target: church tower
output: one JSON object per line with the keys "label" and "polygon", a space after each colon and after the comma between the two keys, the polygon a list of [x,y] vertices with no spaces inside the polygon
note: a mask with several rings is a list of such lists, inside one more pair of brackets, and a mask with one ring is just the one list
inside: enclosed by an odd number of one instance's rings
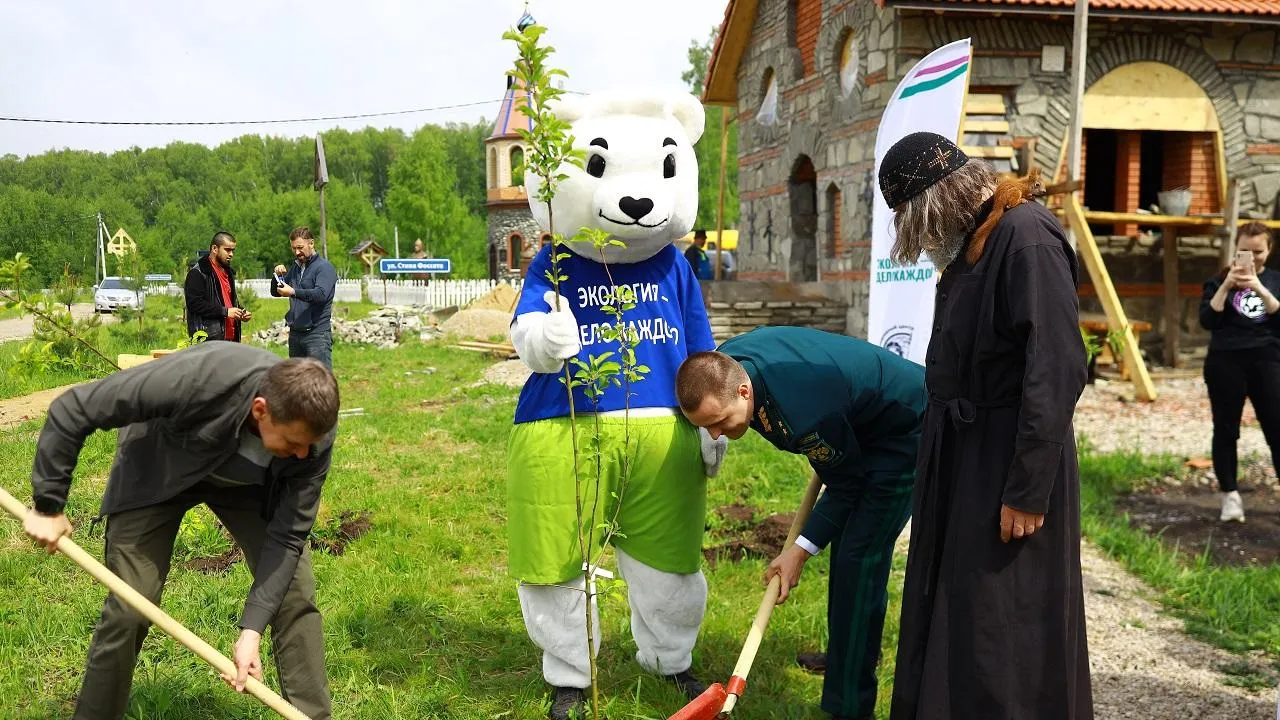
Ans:
{"label": "church tower", "polygon": [[[528,207],[528,198],[523,183],[522,163],[527,148],[517,129],[531,129],[531,120],[520,111],[527,91],[513,78],[507,76],[506,89],[491,135],[485,140],[488,234],[489,274],[491,279],[509,279],[523,277],[531,260],[544,242],[549,242],[549,236],[543,236]],[[522,31],[535,22],[526,9],[517,26]]]}

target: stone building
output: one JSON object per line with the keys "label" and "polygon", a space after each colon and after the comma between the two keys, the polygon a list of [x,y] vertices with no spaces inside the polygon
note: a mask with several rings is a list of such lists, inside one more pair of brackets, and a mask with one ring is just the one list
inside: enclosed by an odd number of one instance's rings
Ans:
{"label": "stone building", "polygon": [[[518,128],[531,129],[530,119],[519,110],[526,96],[526,91],[508,76],[506,89],[491,135],[485,140],[488,238],[488,262],[490,279],[512,279],[521,277],[540,247],[549,241],[549,236],[541,232],[530,211],[520,168],[525,153],[524,142],[518,132]],[[521,30],[534,23],[533,17],[525,13],[517,27]]]}
{"label": "stone building", "polygon": [[[822,284],[825,295],[845,298],[849,305],[847,333],[865,337],[875,139],[880,116],[901,77],[929,51],[958,39],[972,38],[974,56],[962,143],[968,152],[1021,175],[1036,166],[1047,176],[1065,180],[1066,138],[1071,109],[1072,0],[729,0],[710,63],[703,102],[733,107],[738,128],[740,218],[739,279]],[[1148,211],[1162,190],[1191,188],[1190,214],[1221,214],[1229,183],[1239,180],[1242,217],[1272,217],[1280,184],[1280,0],[1092,0],[1086,74],[1083,200],[1091,211]],[[1125,224],[1094,227],[1118,290],[1132,318],[1158,323],[1163,314],[1159,229]],[[1214,238],[1180,238],[1184,341],[1195,336],[1198,283],[1218,266]],[[1086,280],[1081,296],[1094,295]]]}

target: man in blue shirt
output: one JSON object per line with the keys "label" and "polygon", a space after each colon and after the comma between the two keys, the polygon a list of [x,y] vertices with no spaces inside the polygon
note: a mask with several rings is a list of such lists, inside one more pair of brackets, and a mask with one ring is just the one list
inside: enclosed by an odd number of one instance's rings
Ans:
{"label": "man in blue shirt", "polygon": [[764,578],[781,575],[780,604],[798,581],[806,559],[832,546],[828,607],[829,640],[822,707],[835,718],[872,719],[878,690],[875,674],[888,600],[887,585],[894,545],[910,514],[916,456],[926,398],[923,368],[893,353],[859,339],[800,327],[762,327],[724,342],[717,351],[691,354],[677,373],[676,392],[686,418],[715,437],[740,438],[751,428],[781,450],[806,456],[826,487],[796,541],[771,562]]}
{"label": "man in blue shirt", "polygon": [[285,320],[289,328],[289,357],[314,357],[332,368],[331,351],[332,345],[331,322],[332,304],[336,289],[337,275],[332,264],[315,251],[313,233],[306,227],[297,227],[290,233],[290,244],[296,260],[294,266],[286,270],[283,265],[277,265],[274,270],[276,278],[271,288],[271,295],[275,297],[288,297],[290,301]]}

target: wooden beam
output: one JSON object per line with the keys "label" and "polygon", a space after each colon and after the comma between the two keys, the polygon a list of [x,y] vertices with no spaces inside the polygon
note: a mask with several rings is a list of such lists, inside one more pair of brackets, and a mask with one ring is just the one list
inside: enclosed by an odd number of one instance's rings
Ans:
{"label": "wooden beam", "polygon": [[963,131],[967,133],[986,133],[1007,134],[1010,129],[1010,123],[1005,120],[965,120],[963,124]]}
{"label": "wooden beam", "polygon": [[1216,146],[1216,162],[1219,184],[1219,201],[1223,203],[1224,213],[1228,189],[1227,161],[1226,157],[1222,131],[1220,128],[1214,133]]}
{"label": "wooden beam", "polygon": [[[1083,216],[1086,221],[1097,224],[1117,224],[1132,223],[1156,226],[1173,226],[1199,228],[1216,228],[1223,224],[1223,218],[1215,216],[1184,216],[1152,215],[1137,213],[1122,213],[1098,211],[1084,211]],[[1280,229],[1280,220],[1257,220],[1249,218],[1239,218],[1235,221],[1237,226],[1255,222],[1262,224],[1272,229]],[[1065,210],[1055,210],[1055,214],[1064,215]]]}
{"label": "wooden beam", "polygon": [[1078,197],[1072,193],[1063,197],[1067,220],[1077,236],[1079,250],[1094,285],[1097,290],[1110,326],[1114,329],[1122,329],[1124,336],[1124,351],[1126,366],[1130,368],[1138,399],[1146,401],[1155,401],[1157,394],[1144,362],[1131,326],[1118,297],[1088,224]]}
{"label": "wooden beam", "polygon": [[1055,195],[1074,192],[1080,189],[1082,184],[1080,179],[1070,181],[1047,186],[1045,190],[1046,195]]}
{"label": "wooden beam", "polygon": [[1181,301],[1179,294],[1177,235],[1178,229],[1175,224],[1162,228],[1163,250],[1164,316],[1164,358],[1166,367],[1178,368],[1178,354],[1180,341]]}
{"label": "wooden beam", "polygon": [[724,241],[724,212],[727,154],[728,140],[729,108],[723,106],[720,110],[721,116],[721,139],[719,177],[716,254],[713,279],[722,280],[722,256]]}
{"label": "wooden beam", "polygon": [[966,115],[998,115],[1002,116],[1006,114],[1006,108],[1004,99],[1000,94],[969,94],[964,110]]}
{"label": "wooden beam", "polygon": [[1009,146],[962,146],[962,151],[970,157],[1010,159],[1014,157],[1015,153],[1014,149]]}
{"label": "wooden beam", "polygon": [[1221,268],[1230,266],[1234,255],[1235,235],[1235,229],[1240,225],[1240,181],[1235,179],[1228,190],[1224,207],[1225,221],[1221,230],[1221,239],[1219,261]]}
{"label": "wooden beam", "polygon": [[[1089,0],[1075,0],[1074,7],[1073,41],[1071,60],[1071,89],[1072,107],[1067,142],[1069,155],[1066,181],[1078,181],[1083,179],[1083,170],[1081,166],[1082,152],[1084,103],[1087,45],[1088,15]],[[1078,248],[1079,240],[1073,231],[1066,234],[1069,242],[1073,248]],[[1079,200],[1074,190],[1070,195],[1078,204]]]}

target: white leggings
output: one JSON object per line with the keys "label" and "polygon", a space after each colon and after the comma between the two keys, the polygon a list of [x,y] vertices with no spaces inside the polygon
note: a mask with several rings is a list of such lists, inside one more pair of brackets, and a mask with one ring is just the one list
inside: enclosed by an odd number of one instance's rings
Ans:
{"label": "white leggings", "polygon": [[[636,661],[647,670],[666,676],[688,670],[692,663],[692,650],[696,642],[706,605],[707,583],[701,571],[691,574],[676,574],[659,571],[632,558],[616,548],[620,573],[627,584],[632,616],[632,633],[638,648]],[[521,583],[518,590],[525,625],[531,640],[543,650],[543,673],[545,681],[556,687],[589,688],[590,677],[584,609],[584,577],[558,585],[536,585]],[[594,651],[598,654],[600,643],[598,609],[593,602],[593,627],[597,628]]]}

